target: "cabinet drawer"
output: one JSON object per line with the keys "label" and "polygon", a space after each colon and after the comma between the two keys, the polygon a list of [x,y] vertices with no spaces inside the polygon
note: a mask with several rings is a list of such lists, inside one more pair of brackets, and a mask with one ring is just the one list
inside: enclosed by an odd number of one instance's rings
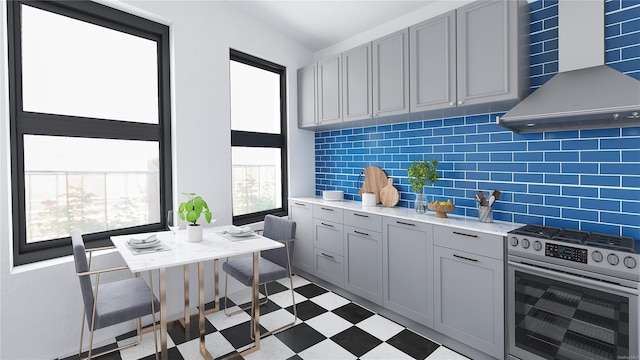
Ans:
{"label": "cabinet drawer", "polygon": [[460,229],[443,226],[434,226],[434,245],[436,245],[459,250],[474,254],[481,255],[501,260],[504,258],[504,238],[500,236],[483,233],[464,229]]}
{"label": "cabinet drawer", "polygon": [[339,255],[343,255],[343,225],[329,221],[318,219],[314,219],[314,247],[332,252]]}
{"label": "cabinet drawer", "polygon": [[344,257],[325,250],[315,248],[315,275],[338,286],[343,287],[344,285]]}
{"label": "cabinet drawer", "polygon": [[344,224],[347,225],[376,232],[382,232],[382,217],[379,215],[375,215],[362,212],[348,210],[344,212]]}
{"label": "cabinet drawer", "polygon": [[314,209],[313,213],[315,218],[321,219],[334,222],[341,223],[343,222],[343,209],[335,208],[330,206],[320,205],[314,204]]}

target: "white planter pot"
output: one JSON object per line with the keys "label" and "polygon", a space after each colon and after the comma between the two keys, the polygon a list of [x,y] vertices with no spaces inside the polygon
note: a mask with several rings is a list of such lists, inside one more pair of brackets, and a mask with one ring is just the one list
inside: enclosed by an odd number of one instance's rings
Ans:
{"label": "white planter pot", "polygon": [[203,239],[203,227],[199,225],[193,225],[189,224],[188,226],[187,224],[187,241],[190,242],[201,242]]}

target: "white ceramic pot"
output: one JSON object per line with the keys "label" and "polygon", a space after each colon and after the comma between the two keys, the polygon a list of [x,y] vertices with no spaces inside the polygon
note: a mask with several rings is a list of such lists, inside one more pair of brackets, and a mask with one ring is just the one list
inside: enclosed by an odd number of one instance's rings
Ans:
{"label": "white ceramic pot", "polygon": [[199,225],[194,225],[190,224],[188,225],[187,226],[187,241],[190,242],[201,242],[203,239],[203,227]]}

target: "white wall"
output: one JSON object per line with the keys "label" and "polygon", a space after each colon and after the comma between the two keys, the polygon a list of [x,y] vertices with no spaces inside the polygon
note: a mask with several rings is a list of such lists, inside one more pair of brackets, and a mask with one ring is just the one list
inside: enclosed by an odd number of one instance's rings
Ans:
{"label": "white wall", "polygon": [[[214,1],[165,1],[129,1],[125,3],[111,3],[114,7],[134,9],[135,13],[144,14],[171,26],[173,115],[174,127],[174,183],[175,203],[182,200],[179,196],[181,191],[197,192],[218,209],[220,216],[217,224],[231,224],[230,136],[228,71],[229,47],[287,66],[288,95],[290,195],[297,196],[313,195],[314,189],[314,177],[313,132],[297,130],[296,69],[313,61],[312,54],[280,34],[245,16],[226,3]],[[78,284],[71,257],[41,263],[36,266],[12,267],[11,260],[12,251],[9,134],[7,79],[6,24],[6,0],[2,0],[0,8],[2,24],[0,31],[0,267],[0,359],[50,359],[76,352],[80,328],[81,304]],[[182,273],[180,268],[168,272],[168,296],[169,314],[179,314],[182,310]],[[124,327],[117,327],[96,332],[98,343],[133,326],[129,324]],[[122,264],[119,255],[111,253],[100,257],[98,265],[107,266]],[[196,268],[191,267],[192,284],[195,280]],[[212,291],[210,286],[207,290],[207,299],[211,299]],[[197,299],[194,288],[190,299]]]}

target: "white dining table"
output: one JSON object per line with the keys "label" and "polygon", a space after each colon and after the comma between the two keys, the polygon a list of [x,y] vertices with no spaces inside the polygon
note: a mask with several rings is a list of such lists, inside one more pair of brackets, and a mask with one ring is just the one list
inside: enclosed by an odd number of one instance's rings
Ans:
{"label": "white dining table", "polygon": [[[218,271],[217,260],[224,258],[249,254],[253,256],[252,304],[258,304],[258,289],[259,277],[258,268],[260,251],[284,247],[282,243],[267,238],[257,234],[247,237],[240,237],[236,238],[228,235],[229,226],[203,228],[203,242],[187,242],[187,230],[178,230],[175,235],[169,231],[130,235],[111,236],[112,241],[132,273],[151,271],[159,270],[160,331],[161,349],[161,359],[168,360],[167,343],[167,336],[166,269],[183,265],[185,273],[184,294],[185,305],[184,324],[187,332],[190,326],[188,268],[190,264],[198,263],[198,293],[200,353],[206,359],[214,359],[205,346],[205,320],[204,277],[204,264],[208,261],[214,261],[215,303],[215,311],[219,310],[219,296]],[[139,254],[135,254],[126,243],[133,237],[138,238],[155,234],[166,249],[162,251],[157,251]],[[245,355],[260,349],[259,306],[252,306],[254,345],[240,353]]]}

